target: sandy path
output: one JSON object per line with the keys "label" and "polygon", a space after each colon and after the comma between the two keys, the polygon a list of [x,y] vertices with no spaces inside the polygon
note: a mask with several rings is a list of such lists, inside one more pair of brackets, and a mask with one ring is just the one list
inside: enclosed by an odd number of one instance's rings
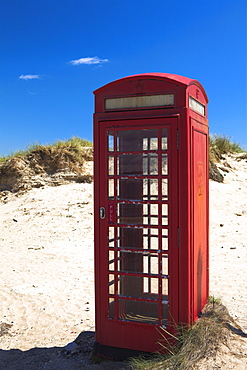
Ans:
{"label": "sandy path", "polygon": [[36,189],[7,204],[0,206],[0,220],[1,224],[0,241],[1,258],[0,265],[0,280],[1,320],[8,323],[13,323],[12,331],[13,337],[0,337],[1,349],[13,348],[26,349],[50,345],[62,346],[74,339],[82,330],[87,330],[94,325],[94,296],[93,273],[93,237],[92,184],[73,184],[52,188]]}

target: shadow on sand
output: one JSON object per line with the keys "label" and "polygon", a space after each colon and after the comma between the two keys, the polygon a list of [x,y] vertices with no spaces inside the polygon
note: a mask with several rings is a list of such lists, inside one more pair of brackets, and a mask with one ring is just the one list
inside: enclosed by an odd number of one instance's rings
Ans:
{"label": "shadow on sand", "polygon": [[86,331],[81,333],[73,342],[64,347],[40,348],[33,348],[26,351],[22,351],[17,349],[3,350],[0,349],[0,370],[67,370],[90,369],[131,369],[126,364],[118,362],[103,362],[100,364],[95,364],[91,362],[90,357],[93,346],[95,333],[92,331]]}

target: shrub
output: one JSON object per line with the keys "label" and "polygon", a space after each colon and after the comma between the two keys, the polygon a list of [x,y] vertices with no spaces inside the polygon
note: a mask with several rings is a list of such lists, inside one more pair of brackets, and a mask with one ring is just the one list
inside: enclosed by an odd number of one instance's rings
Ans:
{"label": "shrub", "polygon": [[210,136],[209,144],[210,148],[210,152],[217,152],[220,157],[224,154],[233,153],[238,153],[245,152],[243,148],[239,144],[234,141],[231,140],[231,137],[227,137],[226,135],[215,134]]}

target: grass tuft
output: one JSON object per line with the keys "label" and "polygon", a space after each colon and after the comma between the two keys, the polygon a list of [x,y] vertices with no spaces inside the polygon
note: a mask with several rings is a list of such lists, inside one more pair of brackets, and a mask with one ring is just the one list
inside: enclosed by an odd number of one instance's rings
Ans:
{"label": "grass tuft", "polygon": [[63,141],[61,140],[57,141],[53,144],[42,145],[38,143],[33,144],[28,146],[26,150],[19,150],[15,152],[11,152],[10,155],[4,156],[0,156],[0,163],[3,163],[10,159],[15,158],[20,158],[39,151],[44,152],[54,152],[54,149],[60,149],[60,151],[64,150],[68,152],[73,153],[76,159],[80,160],[83,155],[85,160],[93,160],[90,158],[85,158],[85,148],[92,148],[93,144],[89,140],[78,137],[71,137],[73,138]]}
{"label": "grass tuft", "polygon": [[241,147],[239,143],[237,143],[234,141],[232,141],[231,137],[227,137],[226,135],[216,134],[212,135],[210,135],[209,140],[209,148],[210,160],[212,160],[218,162],[221,158],[222,160],[222,155],[236,153],[242,153],[246,151]]}
{"label": "grass tuft", "polygon": [[134,358],[129,361],[133,369],[150,369],[185,370],[197,369],[196,368],[197,363],[201,360],[215,357],[219,348],[222,343],[226,344],[230,332],[230,328],[237,327],[227,310],[220,302],[220,300],[210,297],[208,302],[203,311],[202,317],[198,319],[192,327],[187,327],[183,325],[177,326],[177,332],[178,332],[176,344],[169,344],[169,339],[167,339],[167,333],[165,329],[160,328],[161,338],[160,342],[161,348],[161,352],[166,351],[166,354],[155,354],[148,359],[141,357]]}
{"label": "grass tuft", "polygon": [[31,146],[25,151],[17,152],[8,157],[5,157],[0,166],[0,192],[5,191],[18,192],[30,189],[33,187],[39,187],[45,184],[51,184],[57,186],[65,181],[92,182],[93,176],[87,172],[85,162],[93,161],[93,148],[92,143],[84,139],[74,137],[66,141],[59,141],[51,145],[44,145],[36,144]]}

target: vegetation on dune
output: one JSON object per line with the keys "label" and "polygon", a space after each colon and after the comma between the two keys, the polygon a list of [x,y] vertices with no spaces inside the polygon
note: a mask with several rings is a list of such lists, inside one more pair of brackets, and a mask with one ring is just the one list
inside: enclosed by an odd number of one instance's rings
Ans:
{"label": "vegetation on dune", "polygon": [[241,147],[239,143],[235,143],[237,142],[231,140],[231,137],[227,137],[226,135],[214,134],[215,135],[210,135],[209,140],[209,156],[210,160],[214,162],[219,162],[221,158],[222,160],[222,155],[229,154],[238,153],[242,153],[246,151]]}
{"label": "vegetation on dune", "polygon": [[223,156],[229,154],[240,153],[245,152],[243,148],[241,148],[240,144],[234,142],[228,137],[224,135],[219,135],[214,134],[216,135],[210,135],[209,140],[209,178],[215,181],[219,182],[223,182],[224,178],[224,176],[220,172],[217,167],[216,163],[220,163],[224,158]]}
{"label": "vegetation on dune", "polygon": [[177,328],[178,335],[176,345],[169,345],[169,343],[162,331],[165,332],[164,328],[160,328],[161,338],[160,344],[161,346],[161,353],[164,349],[167,354],[156,354],[147,359],[141,357],[131,358],[130,363],[132,369],[150,369],[185,370],[196,369],[197,364],[201,361],[209,358],[214,359],[222,344],[227,344],[227,340],[232,330],[233,331],[240,330],[229,314],[225,306],[222,305],[219,300],[210,297],[208,302],[203,311],[202,315],[191,328],[186,328],[183,326]]}
{"label": "vegetation on dune", "polygon": [[37,144],[30,147],[25,151],[18,152],[6,157],[2,158],[2,163],[0,163],[0,191],[8,191],[17,192],[30,189],[34,187],[40,187],[46,184],[55,186],[63,184],[66,181],[91,182],[94,177],[90,174],[85,172],[85,162],[93,160],[93,148],[92,143],[87,140],[74,137],[66,141],[59,141],[51,145],[43,145]]}
{"label": "vegetation on dune", "polygon": [[85,153],[85,148],[87,147],[91,147],[93,146],[92,142],[88,141],[87,139],[83,139],[78,137],[71,137],[73,138],[63,141],[61,140],[57,141],[53,144],[42,145],[37,143],[33,145],[28,146],[26,150],[21,150],[14,152],[7,156],[0,156],[0,163],[6,162],[9,159],[17,157],[23,157],[33,153],[33,152],[42,151],[53,152],[56,150],[64,150],[74,154],[76,159],[80,159]]}

